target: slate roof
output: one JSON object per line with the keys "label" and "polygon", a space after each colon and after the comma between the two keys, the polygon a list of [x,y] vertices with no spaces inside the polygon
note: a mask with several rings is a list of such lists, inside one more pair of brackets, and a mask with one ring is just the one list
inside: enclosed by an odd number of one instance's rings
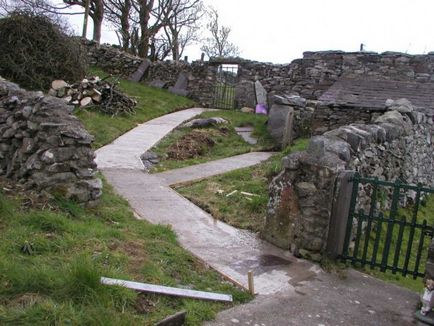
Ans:
{"label": "slate roof", "polygon": [[385,110],[385,100],[390,99],[395,100],[401,98],[406,98],[411,101],[413,105],[419,108],[434,112],[434,83],[428,83],[408,82],[388,80],[382,80],[366,78],[358,78],[356,79],[343,77],[336,81],[319,99],[322,102],[327,105],[339,105],[348,107],[363,108],[374,110]]}

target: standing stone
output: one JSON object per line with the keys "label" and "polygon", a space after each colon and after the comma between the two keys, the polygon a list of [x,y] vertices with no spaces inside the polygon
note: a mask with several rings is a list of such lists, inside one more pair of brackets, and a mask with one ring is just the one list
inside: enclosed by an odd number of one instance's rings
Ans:
{"label": "standing stone", "polygon": [[142,78],[146,71],[147,71],[151,64],[151,61],[148,59],[144,59],[143,61],[137,69],[129,78],[129,80],[136,82],[139,82]]}
{"label": "standing stone", "polygon": [[285,123],[283,138],[282,143],[282,147],[285,148],[289,145],[292,144],[293,136],[294,113],[294,109],[290,108],[287,115]]}
{"label": "standing stone", "polygon": [[169,91],[172,93],[183,96],[187,96],[188,92],[187,90],[188,84],[188,76],[186,73],[182,72],[179,75],[174,87],[169,87]]}
{"label": "standing stone", "polygon": [[235,100],[239,108],[240,107],[245,107],[254,108],[256,104],[255,87],[253,82],[251,81],[244,80],[239,82],[235,85]]}
{"label": "standing stone", "polygon": [[[269,117],[267,125],[267,129],[270,134],[277,143],[282,146],[283,145],[290,142],[292,137],[292,132],[293,116],[294,112],[293,108],[288,106],[282,105],[274,104],[271,109],[269,113]],[[287,116],[291,115],[291,117]]]}
{"label": "standing stone", "polygon": [[267,92],[259,80],[255,82],[256,101],[257,104],[267,105]]}

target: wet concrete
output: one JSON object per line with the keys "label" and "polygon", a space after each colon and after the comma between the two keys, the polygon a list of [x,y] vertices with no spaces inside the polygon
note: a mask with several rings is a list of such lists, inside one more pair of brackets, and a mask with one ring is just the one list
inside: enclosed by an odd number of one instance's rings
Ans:
{"label": "wet concrete", "polygon": [[413,316],[418,300],[418,295],[410,291],[384,282],[353,270],[349,270],[343,275],[330,274],[323,272],[317,273],[314,278],[300,282],[294,287],[294,291],[284,291],[271,295],[259,295],[251,302],[219,313],[215,321],[204,324],[208,326],[238,325],[265,326],[280,326],[293,325],[297,326],[344,325],[358,326],[373,325],[391,325],[404,326],[415,325]]}
{"label": "wet concrete", "polygon": [[[297,259],[288,252],[259,239],[257,235],[245,230],[240,230],[217,220],[174,191],[157,175],[150,175],[138,170],[106,169],[102,171],[108,180],[122,196],[126,198],[139,216],[153,223],[169,225],[178,234],[178,239],[182,246],[224,275],[245,287],[248,287],[247,272],[251,270],[254,272],[255,288],[258,293],[265,294],[275,293],[284,290],[294,290],[290,281],[307,273],[320,271],[315,265]],[[293,264],[303,263],[303,268],[299,268],[297,275],[290,272]]]}

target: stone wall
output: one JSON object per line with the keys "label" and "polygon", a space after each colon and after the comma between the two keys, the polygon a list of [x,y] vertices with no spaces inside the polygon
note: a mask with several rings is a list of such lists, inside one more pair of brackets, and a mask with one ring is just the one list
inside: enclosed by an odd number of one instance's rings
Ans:
{"label": "stone wall", "polygon": [[383,111],[343,106],[323,105],[322,103],[318,103],[313,113],[311,129],[313,135],[320,135],[327,131],[333,130],[341,126],[344,126],[353,123],[362,123],[369,124],[386,111],[386,106]]}
{"label": "stone wall", "polygon": [[[376,119],[373,124],[353,124],[333,130],[312,138],[307,151],[292,154],[286,157],[283,162],[284,169],[270,184],[270,198],[263,237],[269,241],[283,248],[290,248],[294,253],[311,257],[322,254],[326,248],[336,177],[344,170],[356,170],[363,176],[376,176],[384,180],[394,180],[398,178],[407,183],[422,183],[429,186],[434,186],[434,159],[432,139],[433,119],[420,112],[402,113],[395,111],[389,111]],[[362,194],[360,201],[362,206],[364,198]]]}
{"label": "stone wall", "polygon": [[[197,61],[190,64],[184,62],[178,63],[168,61],[153,63],[144,78],[146,82],[158,79],[167,82],[168,86],[173,86],[177,78],[181,72],[186,72],[190,75],[188,89],[192,98],[202,105],[207,106],[212,102],[218,64],[238,64],[238,82],[240,91],[237,97],[238,107],[252,106],[251,95],[249,91],[241,91],[250,83],[259,80],[267,91],[274,94],[295,94],[311,100],[316,100],[340,77],[345,76],[352,77],[369,76],[373,78],[409,81],[430,82],[434,81],[434,54],[424,55],[409,55],[401,53],[387,52],[380,54],[368,52],[361,52],[347,53],[340,51],[325,51],[321,52],[304,52],[303,58],[295,60],[288,64],[279,64],[265,63],[240,59],[233,59],[208,62]],[[109,45],[98,45],[93,42],[84,40],[83,44],[87,46],[90,63],[99,67],[111,73],[129,76],[139,67],[143,59],[131,55]]]}
{"label": "stone wall", "polygon": [[101,194],[102,184],[101,180],[95,177],[96,165],[94,161],[94,153],[91,147],[92,137],[84,128],[81,123],[71,112],[71,107],[68,107],[62,99],[46,96],[41,92],[28,92],[11,83],[0,78],[0,173],[22,184],[27,188],[39,191],[58,192],[79,202],[88,203],[97,200]]}

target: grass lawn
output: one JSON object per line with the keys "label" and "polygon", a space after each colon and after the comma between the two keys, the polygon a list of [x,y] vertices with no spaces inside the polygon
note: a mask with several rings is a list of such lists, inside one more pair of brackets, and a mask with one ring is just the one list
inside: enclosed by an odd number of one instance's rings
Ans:
{"label": "grass lawn", "polygon": [[[273,176],[281,171],[281,158],[291,152],[301,151],[305,149],[308,143],[308,139],[299,139],[291,146],[287,148],[284,152],[277,154],[270,159],[256,166],[237,170],[218,176],[213,177],[197,182],[176,187],[178,192],[203,209],[207,211],[214,217],[236,227],[258,232],[262,231],[268,200],[268,186]],[[254,196],[248,196],[240,193],[245,192],[254,194]],[[226,196],[235,190],[238,191],[232,195]]]}
{"label": "grass lawn", "polygon": [[[404,276],[400,273],[393,274],[389,269],[385,273],[381,272],[379,266],[372,269],[368,265],[363,268],[358,264],[357,268],[367,273],[384,280],[407,288],[419,292],[423,290],[423,280],[420,278],[415,279],[410,275]],[[434,225],[434,196],[432,195],[422,201],[423,205],[421,205],[418,212],[417,220],[420,225],[425,218],[428,225]],[[401,242],[401,248],[398,262],[398,266],[403,266],[405,259],[406,250],[409,243],[409,228],[405,228]],[[412,243],[412,251],[410,256],[409,269],[414,270],[416,259],[416,254],[421,232],[420,229],[416,229]],[[399,226],[395,225],[392,235],[392,239],[390,247],[390,253],[388,259],[388,265],[392,265],[394,257],[396,246],[398,242]],[[385,246],[385,237],[387,230],[387,225],[382,222],[377,260],[377,262],[382,260],[382,253]],[[421,256],[420,261],[419,271],[423,273],[426,265],[428,248],[430,243],[430,237],[425,237],[423,244],[424,249]],[[399,217],[405,217],[407,221],[411,221],[412,211],[412,206],[399,209],[398,213]],[[373,251],[373,246],[375,239],[375,226],[368,242],[368,252],[367,257],[372,257]],[[364,235],[360,243],[360,248],[363,248],[365,241]],[[388,211],[384,214],[388,217]]]}
{"label": "grass lawn", "polygon": [[[91,109],[81,109],[76,112],[76,116],[82,121],[88,131],[95,136],[94,148],[98,148],[109,143],[127,131],[144,122],[171,112],[193,106],[194,102],[184,97],[172,94],[165,90],[149,87],[143,84],[120,79],[120,89],[129,96],[137,100],[136,113],[133,115],[127,115],[112,117],[109,115],[101,113]],[[107,73],[93,67],[88,74],[103,77],[107,76]]]}
{"label": "grass lawn", "polygon": [[[219,110],[221,111],[206,112],[197,117],[201,118],[218,117],[226,119],[229,123],[209,128],[193,129],[189,128],[177,129],[166,137],[155,147],[151,150],[159,155],[160,159],[160,163],[154,167],[152,172],[161,172],[167,170],[183,167],[223,158],[254,151],[273,150],[274,144],[266,129],[267,116],[244,113],[239,111]],[[169,159],[167,156],[168,149],[177,145],[182,137],[197,131],[207,134],[213,140],[214,145],[206,149],[199,155],[183,160]],[[258,138],[258,142],[255,146],[247,143],[236,133],[234,127],[251,126],[254,128],[253,136]],[[226,128],[225,132],[218,132],[222,128]]]}
{"label": "grass lawn", "polygon": [[[213,302],[153,295],[139,295],[132,290],[101,285],[98,279],[102,276],[232,294],[236,304],[250,299],[249,294],[234,287],[221,279],[219,275],[199,262],[177,244],[175,234],[167,227],[136,220],[126,201],[114,194],[110,186],[106,185],[99,207],[83,208],[69,201],[59,199],[54,202],[55,209],[21,209],[22,200],[0,192],[0,230],[1,234],[0,251],[0,325],[150,325],[182,309],[187,311],[188,325],[198,325],[204,320],[212,319],[217,311],[231,306]],[[23,246],[27,248],[27,252],[23,253]]]}

